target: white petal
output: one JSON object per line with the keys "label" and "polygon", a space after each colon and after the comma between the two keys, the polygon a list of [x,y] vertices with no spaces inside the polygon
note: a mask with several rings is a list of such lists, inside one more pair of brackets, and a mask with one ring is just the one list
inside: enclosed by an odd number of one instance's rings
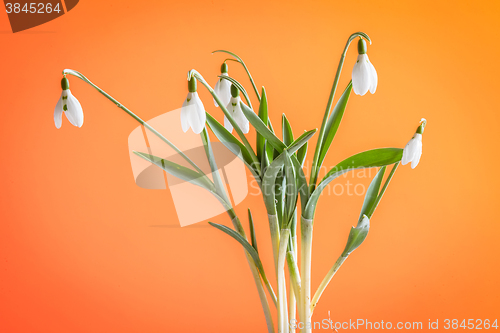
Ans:
{"label": "white petal", "polygon": [[194,133],[198,134],[202,132],[205,126],[206,116],[205,110],[203,105],[197,93],[195,91],[192,95],[192,99],[188,104],[194,106],[194,108],[189,108],[188,116],[188,120],[191,127]]}
{"label": "white petal", "polygon": [[234,108],[234,112],[233,116],[235,121],[238,125],[238,126],[245,135],[249,132],[249,122],[247,118],[245,116],[241,108],[240,103],[239,105],[240,99],[237,104]]}
{"label": "white petal", "polygon": [[411,164],[411,168],[414,169],[419,163],[422,153],[422,142],[419,140],[417,140],[415,155],[413,159]]}
{"label": "white petal", "polygon": [[376,92],[378,81],[378,76],[376,71],[374,67],[370,62],[369,64],[371,76],[371,82],[369,90],[371,94],[374,94]]}
{"label": "white petal", "polygon": [[183,132],[187,132],[190,126],[189,127],[188,115],[187,115],[189,107],[185,106],[182,107],[180,115],[181,121],[181,125]]}
{"label": "white petal", "polygon": [[84,116],[82,108],[79,102],[76,97],[74,97],[69,89],[66,90],[67,94],[67,101],[66,99],[67,107],[67,111],[65,112],[66,116],[70,122],[71,123],[75,126],[80,127],[83,125],[84,120]]}
{"label": "white petal", "polygon": [[367,93],[370,87],[372,73],[371,72],[367,62],[367,54],[358,55],[357,63],[354,65],[352,73],[352,84],[353,90],[355,94],[363,96]]}
{"label": "white petal", "polygon": [[54,110],[54,120],[56,128],[58,129],[61,127],[62,123],[63,104],[62,97],[63,96],[61,93],[61,96],[58,101]]}
{"label": "white petal", "polygon": [[233,127],[229,121],[229,120],[225,115],[224,118],[224,126],[231,134],[233,130]]}
{"label": "white petal", "polygon": [[413,160],[414,154],[415,153],[414,146],[414,139],[412,138],[407,144],[403,150],[402,163],[402,165],[405,165]]}

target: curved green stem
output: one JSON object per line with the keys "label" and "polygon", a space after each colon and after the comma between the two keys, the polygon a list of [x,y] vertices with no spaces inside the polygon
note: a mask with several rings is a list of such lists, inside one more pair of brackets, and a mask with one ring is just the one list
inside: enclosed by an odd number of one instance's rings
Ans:
{"label": "curved green stem", "polygon": [[347,258],[347,255],[346,257],[340,256],[325,277],[318,288],[313,298],[310,306],[311,316],[322,294],[335,274]]}
{"label": "curved green stem", "polygon": [[301,312],[303,317],[301,320],[305,326],[304,333],[311,333],[311,306],[310,308],[311,300],[311,269],[312,247],[313,225],[313,221],[305,218],[301,217],[301,286],[300,301],[302,308]]}
{"label": "curved green stem", "polygon": [[171,142],[162,135],[146,122],[127,108],[120,103],[115,99],[92,82],[88,79],[82,74],[77,71],[69,69],[63,69],[63,75],[69,74],[79,78],[93,87],[99,92],[111,101],[117,106],[124,111],[129,115],[171,147],[177,153],[181,156],[200,173],[203,174],[205,173],[188,157]]}
{"label": "curved green stem", "polygon": [[368,35],[362,32],[356,32],[350,36],[345,46],[343,53],[342,53],[334,80],[323,119],[315,150],[311,171],[310,178],[310,184],[311,192],[313,191],[316,185],[319,170],[321,166],[317,165],[323,142],[324,133],[327,121],[328,121],[333,103],[334,98],[337,87],[342,69],[347,51],[351,42],[357,37],[363,37],[367,39],[371,45],[371,40]]}
{"label": "curved green stem", "polygon": [[250,156],[254,164],[253,166],[261,177],[260,163],[254,151],[249,142],[246,138],[244,134],[239,127],[232,116],[228,111],[212,88],[206,81],[200,73],[193,69],[188,72],[188,82],[193,75],[198,81],[202,83],[211,94],[227,118],[230,122],[240,138],[241,138],[243,144],[247,149]]}
{"label": "curved green stem", "polygon": [[[242,59],[237,55],[236,54],[229,51],[223,50],[215,50],[217,51],[213,51],[212,54],[218,52],[223,52],[231,55],[238,60],[236,61],[239,62],[244,68],[249,78],[254,90],[259,102],[260,102],[261,98],[253,79],[246,65]],[[226,59],[225,61],[229,60],[230,59]]]}
{"label": "curved green stem", "polygon": [[[263,284],[258,270],[253,259],[249,253],[245,250],[245,254],[253,277],[256,285],[261,303],[265,316],[267,327],[269,333],[274,333],[274,326],[270,309],[269,305]],[[227,212],[232,222],[235,229],[242,237],[246,239],[246,234],[241,223],[234,210],[235,209],[228,209]],[[274,299],[275,305],[277,301]]]}

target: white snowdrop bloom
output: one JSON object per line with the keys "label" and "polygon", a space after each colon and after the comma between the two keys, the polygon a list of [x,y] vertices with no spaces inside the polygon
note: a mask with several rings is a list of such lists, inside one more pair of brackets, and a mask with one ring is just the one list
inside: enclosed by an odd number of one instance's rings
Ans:
{"label": "white snowdrop bloom", "polygon": [[352,73],[352,87],[355,94],[363,96],[369,91],[373,94],[375,93],[377,87],[378,79],[377,73],[374,67],[369,60],[368,56],[366,53],[366,42],[361,38],[358,43],[358,53],[359,53],[356,64],[354,65]]}
{"label": "white snowdrop bloom", "polygon": [[80,103],[77,98],[73,96],[69,88],[69,83],[68,78],[64,77],[61,82],[61,86],[63,90],[54,110],[54,120],[56,128],[60,128],[62,124],[62,114],[64,113],[71,124],[78,127],[82,127],[84,120],[84,116],[82,108]]}
{"label": "white snowdrop bloom", "polygon": [[192,92],[189,92],[186,99],[183,104],[181,111],[181,124],[183,132],[187,132],[189,128],[192,128],[193,132],[197,134],[201,133],[205,127],[206,117],[205,109],[203,104],[196,91]]}
{"label": "white snowdrop bloom", "polygon": [[412,137],[403,150],[402,164],[405,165],[411,162],[411,168],[414,169],[419,163],[422,153],[422,136],[426,123],[425,118],[422,118],[421,123],[413,137]]}
{"label": "white snowdrop bloom", "polygon": [[[248,119],[245,116],[240,105],[241,99],[238,95],[237,97],[231,97],[230,102],[228,103],[226,108],[233,118],[238,126],[244,134],[248,133],[250,128]],[[225,115],[224,120],[224,126],[229,132],[233,132],[233,127]]]}
{"label": "white snowdrop bloom", "polygon": [[[215,93],[219,98],[223,104],[223,105],[227,105],[229,103],[231,96],[231,82],[225,79],[221,78],[220,77],[215,85],[214,90]],[[224,62],[221,66],[221,76],[228,76],[228,67],[226,63]],[[214,104],[217,108],[219,106],[215,99],[214,100]]]}

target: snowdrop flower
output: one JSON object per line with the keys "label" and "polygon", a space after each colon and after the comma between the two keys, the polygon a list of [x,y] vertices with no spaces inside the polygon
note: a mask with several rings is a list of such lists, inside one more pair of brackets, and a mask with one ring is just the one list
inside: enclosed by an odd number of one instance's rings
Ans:
{"label": "snowdrop flower", "polygon": [[54,110],[54,120],[56,128],[60,128],[62,124],[62,114],[64,113],[71,124],[78,127],[82,126],[84,121],[84,117],[82,108],[78,100],[72,94],[69,88],[69,80],[64,76],[61,82],[61,86],[63,90]]}
{"label": "snowdrop flower", "polygon": [[198,134],[202,132],[205,127],[206,117],[205,109],[203,104],[197,93],[197,83],[194,77],[189,81],[188,86],[189,92],[186,99],[182,105],[181,114],[181,123],[182,129],[185,133],[191,127],[194,133]]}
{"label": "snowdrop flower", "polygon": [[356,64],[354,66],[352,73],[352,87],[355,93],[355,94],[363,96],[369,91],[373,94],[375,93],[377,86],[378,78],[377,73],[374,67],[369,60],[367,53],[366,55],[367,48],[365,39],[360,38],[358,42],[358,56]]}
{"label": "snowdrop flower", "polygon": [[[233,85],[231,85],[231,97],[229,102],[226,107],[226,108],[233,118],[243,133],[246,134],[249,132],[249,123],[248,119],[244,115],[240,105],[241,99],[239,95],[239,90]],[[224,126],[229,132],[233,132],[233,127],[228,118],[225,115],[224,120]]]}
{"label": "snowdrop flower", "polygon": [[[231,82],[225,79],[221,78],[219,78],[219,79],[215,85],[214,91],[215,93],[220,99],[223,104],[223,105],[227,105],[229,103],[231,96]],[[228,65],[224,62],[221,66],[221,76],[228,76]],[[214,103],[217,108],[219,106],[215,99],[214,98]]]}
{"label": "snowdrop flower", "polygon": [[414,169],[418,164],[420,160],[422,153],[422,136],[424,129],[426,125],[426,119],[422,117],[420,126],[418,127],[416,132],[410,141],[408,142],[403,151],[402,164],[405,165],[411,161],[411,168]]}

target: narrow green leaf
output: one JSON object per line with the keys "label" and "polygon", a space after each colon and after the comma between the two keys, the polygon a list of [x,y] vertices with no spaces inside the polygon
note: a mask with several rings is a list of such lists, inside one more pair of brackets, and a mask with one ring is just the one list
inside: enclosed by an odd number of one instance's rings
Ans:
{"label": "narrow green leaf", "polygon": [[199,186],[208,190],[208,191],[216,193],[216,189],[214,185],[210,180],[205,174],[201,174],[193,170],[153,155],[148,154],[134,151],[135,154],[144,159],[156,165],[164,170],[168,173],[178,178],[189,182],[195,185]]}
{"label": "narrow green leaf", "polygon": [[360,218],[356,227],[351,227],[346,246],[341,256],[346,257],[352,253],[356,249],[361,245],[366,238],[368,234],[370,226],[370,222],[369,218],[365,215]]}
{"label": "narrow green leaf", "polygon": [[[287,149],[290,155],[291,154],[292,154],[298,150],[299,150],[305,145],[307,145],[307,141],[316,133],[317,129],[313,129],[304,133],[298,138],[289,145]],[[302,162],[299,163],[302,164]],[[298,155],[297,158],[298,160]]]}
{"label": "narrow green leaf", "polygon": [[302,147],[297,150],[297,159],[301,167],[303,167],[306,158],[308,147],[308,143],[306,142]]}
{"label": "narrow green leaf", "polygon": [[282,114],[282,133],[283,143],[287,146],[288,146],[294,141],[292,128],[285,114]]}
{"label": "narrow green leaf", "polygon": [[320,168],[324,160],[334,138],[340,125],[352,88],[352,82],[350,82],[346,88],[342,95],[336,104],[327,122],[325,129],[325,133],[317,165],[317,168]]}
{"label": "narrow green leaf", "polygon": [[285,158],[284,168],[285,172],[286,180],[285,195],[286,193],[285,202],[285,211],[283,225],[285,229],[289,229],[290,225],[294,212],[296,208],[298,193],[297,187],[296,178],[293,165],[291,160],[290,155],[287,150],[284,150]]}
{"label": "narrow green leaf", "polygon": [[[268,112],[267,97],[266,92],[264,87],[262,87],[262,95],[260,104],[259,109],[259,113],[258,115],[261,120],[265,123],[267,123],[268,119]],[[265,139],[258,131],[257,134],[256,145],[257,157],[259,161],[262,161],[262,157],[265,152]]]}
{"label": "narrow green leaf", "polygon": [[223,145],[236,155],[241,157],[245,163],[256,179],[261,179],[256,168],[259,166],[254,165],[253,161],[250,154],[244,145],[231,133],[214,118],[208,113],[206,113],[207,117],[207,122],[209,126],[212,131]]}
{"label": "narrow green leaf", "polygon": [[249,223],[251,238],[252,245],[253,247],[257,252],[258,253],[257,241],[255,233],[255,231],[252,214],[250,209],[248,209],[248,215]]}
{"label": "narrow green leaf", "polygon": [[260,134],[281,154],[286,147],[285,144],[274,134],[270,131],[266,124],[255,114],[253,110],[248,107],[248,106],[241,102],[240,105],[245,116],[253,126],[259,134]]}
{"label": "narrow green leaf", "polygon": [[228,197],[223,183],[215,159],[207,130],[204,128],[201,134],[202,141],[204,145],[204,149],[212,172],[212,176],[214,185],[219,196],[221,196],[225,200],[228,205],[230,205],[230,201]]}
{"label": "narrow green leaf", "polygon": [[262,180],[262,192],[266,208],[269,215],[277,215],[276,207],[275,202],[275,191],[276,179],[279,172],[283,168],[285,156],[282,153],[278,158],[273,161],[267,168]]}
{"label": "narrow green leaf", "polygon": [[367,216],[372,209],[377,199],[384,174],[385,172],[386,166],[382,166],[370,184],[368,188],[366,193],[359,218],[360,219],[365,215]]}
{"label": "narrow green leaf", "polygon": [[210,222],[207,222],[212,226],[222,231],[230,236],[241,244],[244,248],[250,255],[255,262],[256,266],[260,273],[264,283],[268,289],[271,296],[276,300],[276,296],[268,280],[258,253],[257,252],[248,241],[235,231],[223,225],[218,224]]}
{"label": "narrow green leaf", "polygon": [[401,160],[403,149],[395,148],[380,148],[359,153],[348,158],[339,163],[329,171],[311,194],[304,210],[303,211],[303,217],[307,219],[313,219],[316,206],[321,193],[326,186],[337,177],[345,173],[354,169],[377,167],[380,167],[395,163]]}
{"label": "narrow green leaf", "polygon": [[266,170],[270,163],[268,157],[268,153],[267,155],[266,150],[267,142],[264,141],[263,152],[261,159],[261,170],[262,174],[265,174]]}

